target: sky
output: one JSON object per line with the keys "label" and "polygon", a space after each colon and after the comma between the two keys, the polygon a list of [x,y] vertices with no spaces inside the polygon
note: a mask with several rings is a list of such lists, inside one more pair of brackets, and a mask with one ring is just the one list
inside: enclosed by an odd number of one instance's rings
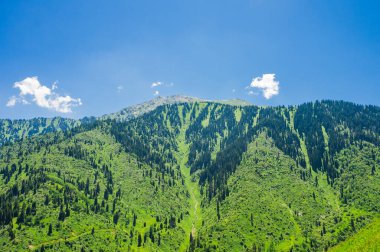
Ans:
{"label": "sky", "polygon": [[315,100],[332,99],[351,101],[356,103],[380,105],[380,1],[288,0],[208,0],[155,1],[141,0],[90,0],[23,0],[1,0],[0,5],[0,118],[62,117],[79,118],[86,116],[98,116],[117,111],[125,107],[152,99],[159,95],[163,96],[180,94],[209,99],[243,99],[257,105],[293,105]]}

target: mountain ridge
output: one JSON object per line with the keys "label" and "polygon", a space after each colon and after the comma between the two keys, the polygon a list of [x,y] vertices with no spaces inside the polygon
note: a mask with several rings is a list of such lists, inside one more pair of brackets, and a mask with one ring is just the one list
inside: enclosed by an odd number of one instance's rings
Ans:
{"label": "mountain ridge", "polygon": [[[29,119],[16,119],[12,120],[8,119],[0,119],[0,146],[5,144],[24,139],[26,137],[30,137],[47,133],[52,132],[69,130],[84,123],[90,123],[96,120],[106,120],[127,121],[143,115],[155,109],[160,106],[172,104],[202,102],[224,104],[232,106],[248,106],[265,107],[255,105],[241,99],[219,100],[209,100],[183,95],[174,95],[163,97],[159,96],[149,101],[129,106],[119,111],[98,117],[86,117],[79,119],[71,119],[58,116],[59,117],[47,118],[41,117]],[[349,104],[353,106],[360,106],[364,108],[372,108],[380,110],[380,107],[373,105],[363,105],[340,100],[339,101],[331,100],[317,100],[312,102],[308,102],[298,105],[292,105],[286,106],[282,105],[278,106],[273,106],[273,108],[279,107],[294,108],[307,104],[315,104],[327,102],[331,102]]]}
{"label": "mountain ridge", "polygon": [[130,120],[156,109],[158,106],[171,104],[191,102],[218,102],[233,105],[247,105],[250,103],[238,99],[214,101],[183,95],[173,95],[164,97],[160,96],[148,101],[134,105],[129,106],[116,112],[97,117],[86,117],[79,119],[75,119],[65,118],[60,116],[51,118],[47,118],[41,117],[29,119],[16,119],[12,120],[8,119],[0,119],[0,145],[10,142],[21,140],[24,138],[56,131],[64,131],[72,128],[78,126],[83,123],[88,123],[97,120],[114,120],[121,121]]}

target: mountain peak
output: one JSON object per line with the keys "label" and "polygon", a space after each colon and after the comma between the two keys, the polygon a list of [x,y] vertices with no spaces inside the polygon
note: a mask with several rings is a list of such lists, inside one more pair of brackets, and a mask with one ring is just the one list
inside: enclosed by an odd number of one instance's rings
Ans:
{"label": "mountain peak", "polygon": [[99,119],[114,119],[122,121],[129,120],[135,118],[153,110],[158,107],[162,105],[174,104],[181,103],[206,102],[211,102],[225,104],[235,106],[248,106],[253,104],[246,101],[240,99],[222,100],[211,100],[194,97],[183,95],[172,95],[170,96],[158,96],[151,100],[135,105],[130,106],[123,109],[117,112],[109,114],[104,115]]}
{"label": "mountain peak", "polygon": [[158,96],[151,100],[135,105],[130,106],[123,109],[115,113],[108,114],[103,116],[99,119],[114,119],[122,121],[132,119],[153,110],[159,106],[163,105],[180,103],[197,102],[206,101],[199,98],[182,95],[173,95],[171,96]]}
{"label": "mountain peak", "polygon": [[205,102],[211,102],[225,104],[235,106],[248,106],[253,104],[246,101],[240,99],[222,100],[211,100],[194,97],[183,95],[173,95],[169,96],[158,96],[151,100],[135,105],[130,106],[123,109],[117,112],[109,114],[104,115],[99,119],[114,119],[122,121],[132,119],[142,115],[153,110],[159,106],[164,105],[182,103]]}

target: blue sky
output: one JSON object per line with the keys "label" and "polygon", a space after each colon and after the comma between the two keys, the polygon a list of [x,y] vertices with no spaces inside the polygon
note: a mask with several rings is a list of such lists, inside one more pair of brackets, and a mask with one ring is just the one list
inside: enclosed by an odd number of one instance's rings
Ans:
{"label": "blue sky", "polygon": [[[0,2],[0,118],[27,118],[39,116],[60,116],[77,118],[92,115],[96,116],[116,111],[127,106],[152,99],[156,90],[161,95],[183,94],[210,99],[222,99],[241,98],[259,105],[297,104],[318,99],[340,99],[359,103],[380,105],[380,1],[295,1],[254,0],[224,1],[204,1],[200,0],[166,1],[129,0],[119,1],[59,1],[51,0],[29,1],[5,0]],[[40,93],[20,88],[26,78],[31,82],[36,75],[41,91],[51,90],[38,97]],[[264,86],[279,83],[279,90]],[[153,82],[161,82],[159,86],[151,88]],[[255,82],[255,87],[245,88]]]}

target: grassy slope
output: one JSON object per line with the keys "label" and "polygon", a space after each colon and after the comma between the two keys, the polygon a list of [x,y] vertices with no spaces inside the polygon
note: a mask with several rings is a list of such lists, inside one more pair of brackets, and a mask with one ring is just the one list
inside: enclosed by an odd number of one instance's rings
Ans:
{"label": "grassy slope", "polygon": [[376,219],[370,224],[361,230],[356,234],[345,241],[334,247],[328,251],[335,252],[353,252],[360,251],[375,252],[380,251],[380,219]]}
{"label": "grassy slope", "polygon": [[[203,246],[222,251],[238,251],[259,248],[267,250],[289,251],[291,249],[298,251],[304,251],[311,247],[317,246],[321,249],[337,243],[354,232],[351,228],[350,223],[351,218],[356,218],[357,230],[371,219],[370,215],[366,212],[355,208],[335,208],[337,199],[330,195],[338,195],[333,188],[322,185],[315,186],[314,176],[305,181],[299,178],[299,170],[304,168],[297,168],[295,162],[276,148],[271,141],[263,134],[250,144],[241,164],[229,180],[230,194],[220,207],[221,219],[218,221],[215,200],[205,207],[203,215],[205,222],[201,230],[201,237],[205,237]],[[323,229],[327,230],[322,236]],[[326,194],[326,189],[331,192]]]}
{"label": "grassy slope", "polygon": [[[184,119],[181,115],[182,126],[179,134],[177,137],[177,141],[179,148],[179,150],[176,156],[180,166],[181,172],[184,178],[186,188],[189,193],[189,206],[190,204],[189,213],[189,217],[184,222],[188,224],[185,229],[190,237],[190,231],[195,238],[197,235],[197,229],[200,225],[202,221],[202,217],[200,203],[200,195],[197,181],[192,180],[190,170],[186,165],[188,160],[189,146],[185,139],[185,132],[188,127],[190,118],[188,113]],[[182,244],[180,248],[181,251],[185,251],[189,247],[190,239],[185,239]],[[179,114],[182,115],[182,113]]]}
{"label": "grassy slope", "polygon": [[[313,186],[300,180],[296,173],[288,173],[291,165],[295,166],[295,162],[285,156],[272,146],[272,143],[261,135],[254,143],[250,144],[249,148],[243,159],[242,163],[235,174],[231,176],[229,183],[231,190],[230,195],[221,206],[221,220],[217,221],[216,210],[216,203],[212,201],[205,211],[206,223],[202,230],[206,233],[211,230],[211,243],[223,251],[242,250],[256,246],[268,248],[272,242],[278,244],[278,248],[286,250],[295,245],[302,243],[303,239],[302,231],[297,220],[302,218],[311,211],[305,209],[313,206],[301,206],[301,202],[310,199]],[[258,164],[254,162],[254,157],[258,158]],[[299,213],[295,214],[293,209],[297,209]],[[281,160],[276,160],[279,153]],[[254,221],[251,224],[251,213]],[[293,210],[288,206],[292,205]]]}

